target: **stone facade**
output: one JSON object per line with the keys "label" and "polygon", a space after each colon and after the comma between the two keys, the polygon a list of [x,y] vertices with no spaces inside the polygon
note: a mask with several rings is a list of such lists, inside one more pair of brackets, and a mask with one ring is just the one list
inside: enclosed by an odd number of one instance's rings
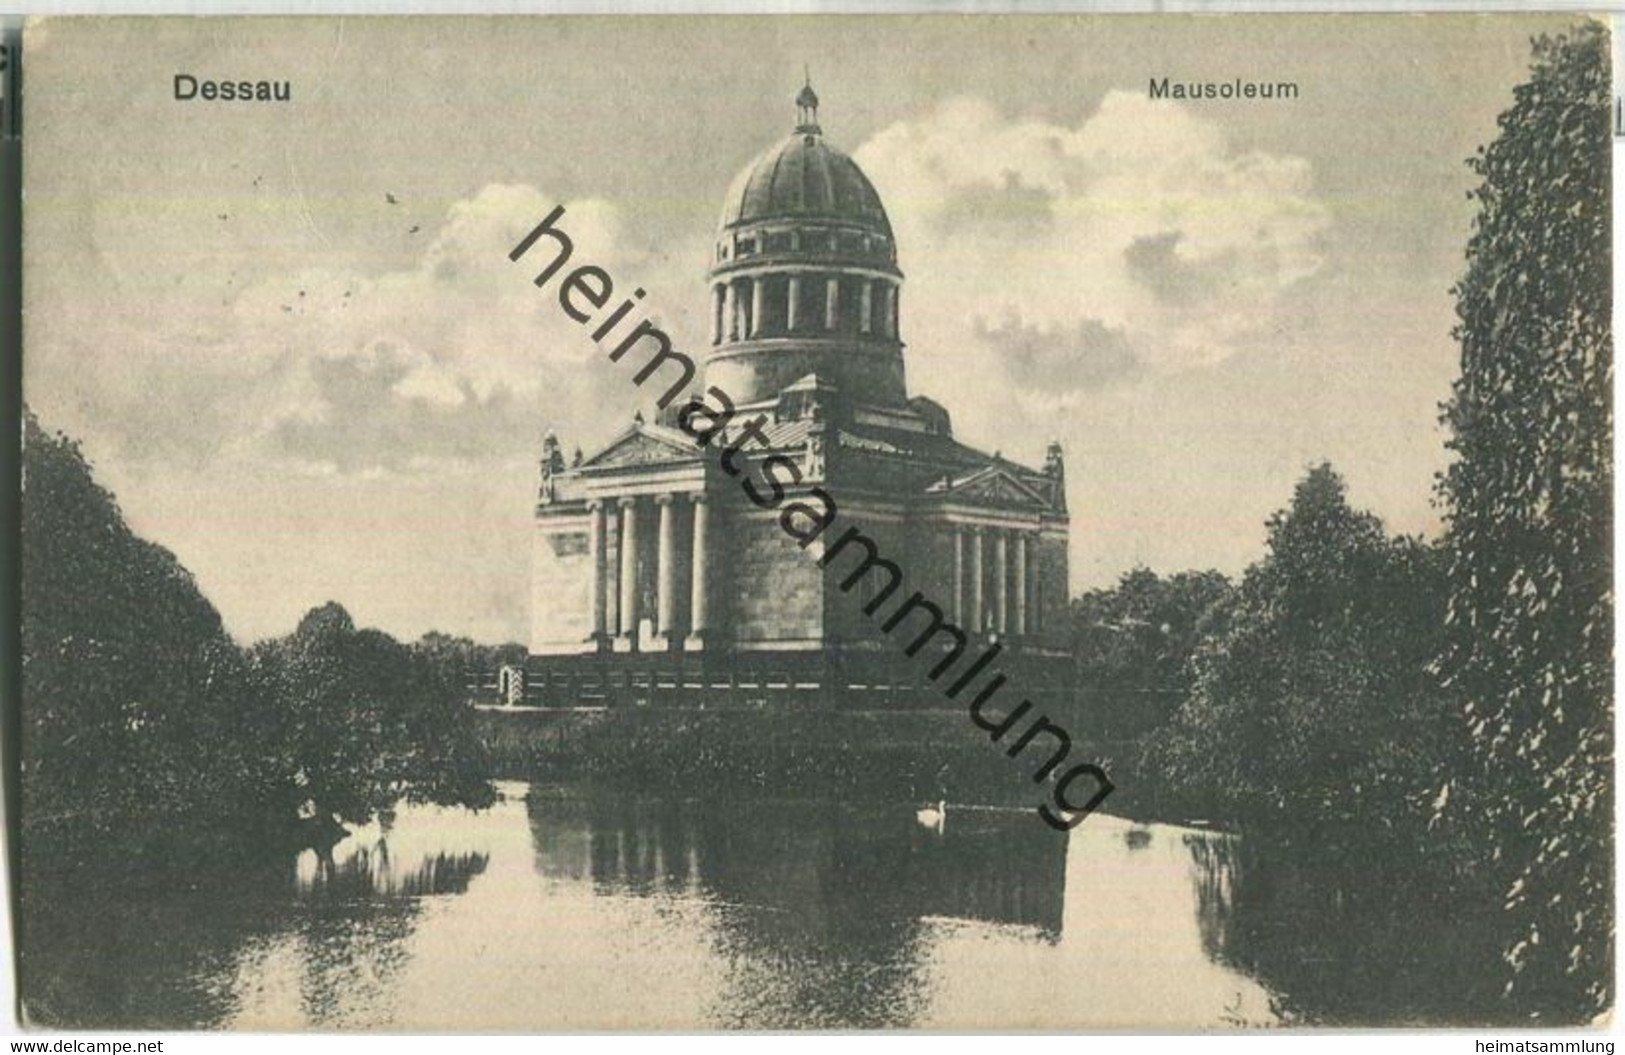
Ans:
{"label": "stone facade", "polygon": [[[722,391],[740,414],[764,421],[754,464],[775,455],[796,466],[799,480],[786,502],[817,486],[839,505],[835,526],[805,550],[781,528],[779,511],[759,509],[679,423],[680,399],[656,421],[638,419],[602,449],[569,465],[551,433],[543,452],[532,575],[533,628],[526,700],[545,705],[738,699],[761,703],[778,698],[850,705],[848,689],[892,686],[905,657],[879,624],[917,590],[963,630],[973,650],[997,641],[1009,662],[1055,660],[1065,643],[1068,523],[1061,450],[1052,444],[1044,466],[1033,469],[959,443],[946,410],[928,398],[908,396],[902,336],[902,275],[884,206],[856,164],[826,143],[816,119],[817,98],[806,89],[796,131],[745,169],[727,195],[711,273],[711,336],[700,391]],[[864,554],[831,550],[852,525],[902,572],[903,583],[881,601],[887,578],[877,570],[855,575]]]}

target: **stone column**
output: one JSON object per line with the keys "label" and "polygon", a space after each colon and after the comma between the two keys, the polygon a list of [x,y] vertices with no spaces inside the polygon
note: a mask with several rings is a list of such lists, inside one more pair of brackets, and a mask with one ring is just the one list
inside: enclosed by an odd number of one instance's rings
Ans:
{"label": "stone column", "polygon": [[734,283],[730,281],[724,284],[724,305],[723,314],[726,320],[726,336],[731,341],[739,338],[737,291]]}
{"label": "stone column", "polygon": [[704,638],[709,626],[708,599],[708,533],[709,505],[702,491],[690,496],[693,506],[693,521],[691,570],[690,632],[684,647],[691,652],[703,649]]}
{"label": "stone column", "polygon": [[605,546],[606,516],[603,501],[594,500],[589,505],[589,588],[590,640],[595,646],[606,637],[605,560]]}
{"label": "stone column", "polygon": [[655,498],[659,510],[658,531],[656,628],[658,647],[669,647],[675,619],[676,584],[675,563],[675,517],[673,511],[673,495],[663,494]]}
{"label": "stone column", "polygon": [[993,609],[993,617],[994,631],[1001,635],[1007,634],[1007,620],[1009,585],[1008,568],[1008,541],[1007,532],[997,531],[994,538],[994,558],[993,581],[994,586]]}
{"label": "stone column", "polygon": [[970,536],[970,594],[969,613],[970,625],[965,628],[976,634],[983,633],[985,622],[983,611],[983,536],[981,528],[972,528]]}
{"label": "stone column", "polygon": [[891,334],[894,338],[900,336],[900,286],[893,285],[890,306]]}
{"label": "stone column", "polygon": [[749,335],[754,338],[761,333],[763,328],[763,310],[764,306],[766,281],[765,277],[756,277],[752,282],[751,314],[749,320]]}
{"label": "stone column", "polygon": [[724,313],[726,305],[725,285],[719,284],[712,288],[712,320],[711,343],[715,345],[721,342],[724,330]]}
{"label": "stone column", "polygon": [[952,616],[954,623],[962,629],[966,629],[964,621],[965,560],[964,545],[964,530],[955,526],[953,530],[953,575]]}
{"label": "stone column", "polygon": [[798,276],[792,275],[787,278],[786,332],[794,332],[798,326],[800,281]]}
{"label": "stone column", "polygon": [[839,301],[840,283],[838,278],[833,277],[828,279],[826,284],[825,329],[831,332],[836,330],[839,317]]}
{"label": "stone column", "polygon": [[860,333],[867,334],[871,332],[873,327],[874,289],[874,280],[863,280],[860,289],[860,303],[859,326]]}
{"label": "stone column", "polygon": [[1014,539],[1013,568],[1013,614],[1011,624],[1011,633],[1016,636],[1024,636],[1027,632],[1028,576],[1028,532],[1017,532]]}
{"label": "stone column", "polygon": [[638,624],[637,525],[637,507],[635,498],[628,497],[620,499],[621,521],[618,635],[616,645],[618,651],[631,651]]}

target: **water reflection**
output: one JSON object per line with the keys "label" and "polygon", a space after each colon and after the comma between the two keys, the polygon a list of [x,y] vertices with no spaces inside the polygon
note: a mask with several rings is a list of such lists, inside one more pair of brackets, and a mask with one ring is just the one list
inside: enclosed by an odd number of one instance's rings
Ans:
{"label": "water reflection", "polygon": [[[43,873],[33,869],[23,876],[18,924],[19,982],[26,1020],[34,1025],[155,1029],[186,1025],[210,1027],[223,1023],[232,1011],[233,995],[222,980],[230,977],[243,947],[267,934],[274,926],[243,899],[218,896],[214,881],[204,880],[178,890],[158,889],[137,870],[125,875],[104,867],[79,867]],[[244,880],[276,883],[276,874],[263,871]]]}
{"label": "water reflection", "polygon": [[[297,1024],[333,1028],[374,1024],[388,999],[392,979],[410,959],[405,947],[427,898],[462,893],[488,863],[485,853],[430,851],[410,838],[394,850],[377,824],[323,852],[270,860],[202,854],[129,869],[119,858],[74,861],[52,871],[31,871],[22,882],[21,968],[28,1018],[39,1025],[155,1029]],[[441,811],[453,820],[461,811]]]}
{"label": "water reflection", "polygon": [[950,808],[940,829],[920,826],[912,804],[659,800],[608,789],[513,786],[494,809],[481,814],[413,807],[351,836],[323,855],[310,852],[260,866],[200,858],[134,883],[111,861],[85,864],[77,882],[28,883],[23,978],[29,1005],[40,1020],[83,1026],[488,1030],[717,1027],[783,1028],[1259,1025],[1276,1020],[1271,991],[1249,977],[1257,963],[1235,928],[1247,910],[1232,840],[1098,816],[1069,836],[1053,832],[1026,812]]}
{"label": "water reflection", "polygon": [[540,870],[546,876],[589,881],[600,896],[681,897],[702,901],[710,911],[709,950],[727,966],[721,987],[706,1004],[713,1024],[759,1028],[900,1026],[916,1023],[929,1004],[926,974],[931,919],[982,921],[1028,932],[1015,939],[1057,943],[1063,926],[1066,838],[1009,812],[959,810],[940,832],[919,827],[910,808],[859,809],[825,803],[783,802],[730,804],[636,801],[617,795],[557,796],[535,793],[527,806]]}
{"label": "water reflection", "polygon": [[1482,909],[1464,898],[1446,898],[1401,852],[1368,855],[1357,865],[1349,865],[1338,845],[1289,845],[1187,836],[1203,947],[1213,960],[1259,979],[1272,992],[1271,1011],[1288,1023],[1341,1026],[1370,1025],[1470,1025],[1509,1020],[1497,997],[1500,983],[1492,904]]}
{"label": "water reflection", "polygon": [[863,809],[838,804],[785,801],[741,804],[637,801],[611,794],[572,794],[537,790],[526,801],[539,873],[557,878],[590,879],[598,890],[610,893],[706,895],[716,901],[775,906],[786,911],[806,911],[825,922],[880,915],[899,918],[948,916],[1035,927],[1055,941],[1062,926],[1067,838],[1013,811],[957,807],[941,832],[921,827],[902,805]]}
{"label": "water reflection", "polygon": [[478,853],[437,853],[404,865],[391,856],[386,839],[349,853],[307,850],[299,855],[295,864],[296,884],[301,893],[348,899],[384,896],[411,898],[465,893],[471,880],[484,870],[489,855]]}

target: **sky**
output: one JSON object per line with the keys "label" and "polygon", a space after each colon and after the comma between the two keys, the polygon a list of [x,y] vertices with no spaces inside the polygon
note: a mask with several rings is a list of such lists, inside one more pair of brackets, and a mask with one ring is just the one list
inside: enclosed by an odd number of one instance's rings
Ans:
{"label": "sky", "polygon": [[[1574,16],[939,16],[848,17],[47,20],[30,25],[26,45],[24,398],[45,425],[75,437],[136,531],[174,550],[243,642],[289,632],[308,608],[335,599],[363,623],[409,639],[433,629],[490,641],[525,640],[530,517],[542,434],[590,450],[626,426],[643,394],[505,255],[557,203],[580,259],[650,291],[646,303],[683,348],[706,347],[706,272],[723,195],[736,172],[792,128],[804,68],[811,71],[827,140],[852,154],[879,190],[897,234],[909,387],[947,406],[961,441],[1036,465],[1052,438],[1066,449],[1073,589],[1109,585],[1131,568],[1242,570],[1262,554],[1265,521],[1311,464],[1328,459],[1346,476],[1352,500],[1404,534],[1437,532],[1432,481],[1447,459],[1437,411],[1457,370],[1451,295],[1473,216],[1467,158],[1489,139],[1527,69],[1529,37],[1568,26]],[[1150,100],[1149,80],[1296,81],[1295,101]],[[175,101],[178,75],[292,83],[288,103]]]}

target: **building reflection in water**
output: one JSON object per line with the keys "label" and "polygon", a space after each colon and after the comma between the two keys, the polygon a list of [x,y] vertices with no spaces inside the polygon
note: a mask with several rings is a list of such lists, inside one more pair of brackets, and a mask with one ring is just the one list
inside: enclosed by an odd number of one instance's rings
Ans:
{"label": "building reflection in water", "polygon": [[560,796],[533,789],[528,806],[538,872],[551,879],[588,881],[599,895],[693,898],[707,904],[716,924],[709,939],[728,971],[708,1013],[719,1025],[767,1028],[896,1027],[914,1023],[929,994],[923,992],[924,931],[934,918],[1023,927],[1039,943],[1055,944],[1061,937],[1067,840],[1022,814],[987,810],[952,810],[942,831],[922,828],[904,804],[860,808],[809,802],[639,802],[617,794]]}
{"label": "building reflection in water", "polygon": [[198,856],[137,876],[114,851],[75,865],[78,873],[25,883],[24,976],[35,1021],[65,1026],[276,1029],[843,1028],[1121,1027],[1156,1023],[1182,1029],[1272,1022],[1268,994],[1252,982],[1246,932],[1256,931],[1264,869],[1235,870],[1224,838],[1098,816],[1070,836],[1053,832],[1027,812],[949,808],[941,831],[920,826],[911,803],[752,802],[722,799],[656,802],[615,789],[508,785],[505,800],[483,814],[404,806],[397,821],[362,828],[330,851],[252,862]]}

